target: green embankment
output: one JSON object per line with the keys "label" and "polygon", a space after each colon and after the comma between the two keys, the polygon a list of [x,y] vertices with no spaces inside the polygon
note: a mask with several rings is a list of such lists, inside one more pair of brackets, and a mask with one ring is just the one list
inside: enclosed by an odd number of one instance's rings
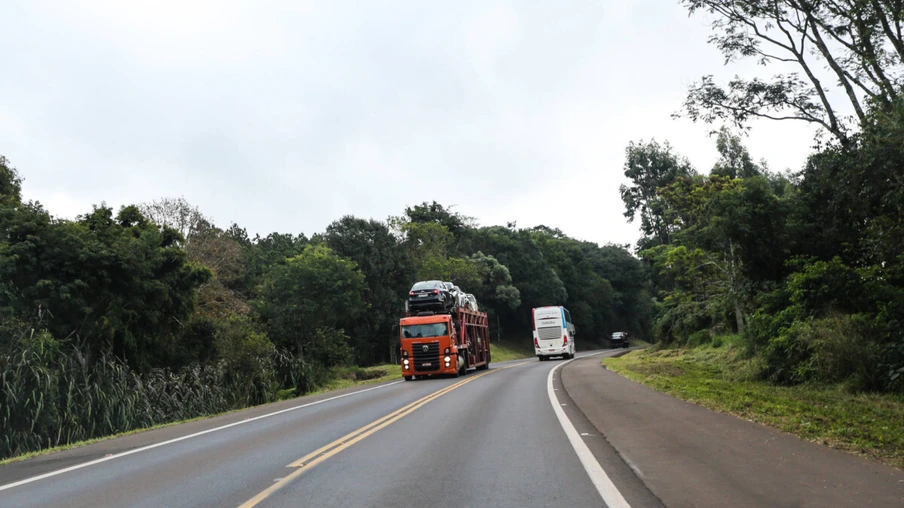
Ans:
{"label": "green embankment", "polygon": [[792,386],[779,386],[756,379],[758,367],[753,360],[744,357],[730,337],[723,340],[720,348],[708,345],[690,349],[656,349],[635,351],[621,357],[604,359],[602,363],[606,368],[658,390],[716,411],[734,415],[776,428],[808,440],[876,459],[896,467],[904,467],[904,397],[899,395],[855,393],[841,385],[831,386],[804,385]]}
{"label": "green embankment", "polygon": [[[303,396],[320,394],[361,385],[374,384],[401,378],[401,366],[396,364],[385,364],[366,368],[350,367],[338,367],[333,370],[334,377],[322,387]],[[30,452],[0,460],[0,466],[10,463],[86,445],[98,442],[147,431],[220,416],[245,410],[251,407],[240,409],[157,425],[146,428],[134,429],[129,431],[67,444],[38,451]],[[280,394],[280,401],[295,398],[294,390],[282,390]]]}
{"label": "green embankment", "polygon": [[534,357],[534,349],[528,337],[528,340],[523,340],[507,339],[496,341],[491,341],[490,345],[491,351],[491,358],[492,362],[503,362],[507,361]]}

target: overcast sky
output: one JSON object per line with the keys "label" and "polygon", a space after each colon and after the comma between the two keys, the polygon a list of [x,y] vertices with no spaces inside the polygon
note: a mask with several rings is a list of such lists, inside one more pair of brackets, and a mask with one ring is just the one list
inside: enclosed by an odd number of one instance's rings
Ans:
{"label": "overcast sky", "polygon": [[[91,2],[3,1],[0,19],[0,150],[24,176],[24,197],[41,201],[55,216],[72,218],[104,200],[112,207],[182,195],[223,227],[235,221],[253,234],[277,231],[312,235],[345,214],[383,219],[421,201],[436,200],[487,225],[517,221],[518,226],[557,226],[571,236],[600,243],[635,243],[638,228],[626,222],[619,194],[626,146],[631,140],[668,140],[701,171],[708,171],[716,159],[715,142],[705,134],[710,127],[669,118],[680,106],[688,85],[705,73],[721,80],[757,72],[752,63],[724,67],[720,53],[705,42],[710,32],[703,18],[690,18],[676,0],[425,1],[127,1]],[[813,129],[793,122],[757,123],[746,143],[755,159],[766,158],[773,170],[799,169],[812,144]]]}

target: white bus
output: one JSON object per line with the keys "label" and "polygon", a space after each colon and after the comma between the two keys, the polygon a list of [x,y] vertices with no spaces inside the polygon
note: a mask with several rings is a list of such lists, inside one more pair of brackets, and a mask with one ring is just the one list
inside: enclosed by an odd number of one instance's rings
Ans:
{"label": "white bus", "polygon": [[575,352],[575,329],[569,311],[562,306],[551,306],[532,309],[532,323],[535,352],[541,362],[555,356],[563,357],[567,359],[574,358]]}

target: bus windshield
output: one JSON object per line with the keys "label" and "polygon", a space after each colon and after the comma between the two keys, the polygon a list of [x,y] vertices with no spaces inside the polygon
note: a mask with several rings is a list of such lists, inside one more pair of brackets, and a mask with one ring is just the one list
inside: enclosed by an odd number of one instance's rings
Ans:
{"label": "bus windshield", "polygon": [[446,323],[433,323],[429,324],[423,324],[403,326],[402,329],[402,336],[405,338],[412,338],[435,337],[444,336],[448,335],[448,327]]}

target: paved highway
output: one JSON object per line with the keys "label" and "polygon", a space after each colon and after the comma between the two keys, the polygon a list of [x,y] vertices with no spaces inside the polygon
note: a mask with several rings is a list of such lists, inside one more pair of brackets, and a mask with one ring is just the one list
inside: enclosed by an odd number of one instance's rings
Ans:
{"label": "paved highway", "polygon": [[426,506],[461,507],[662,506],[570,400],[560,384],[563,361],[540,362],[532,359],[493,365],[490,370],[455,379],[433,379],[394,383],[311,398],[300,398],[208,420],[137,434],[0,467],[0,506],[30,507],[165,506],[357,507]]}

